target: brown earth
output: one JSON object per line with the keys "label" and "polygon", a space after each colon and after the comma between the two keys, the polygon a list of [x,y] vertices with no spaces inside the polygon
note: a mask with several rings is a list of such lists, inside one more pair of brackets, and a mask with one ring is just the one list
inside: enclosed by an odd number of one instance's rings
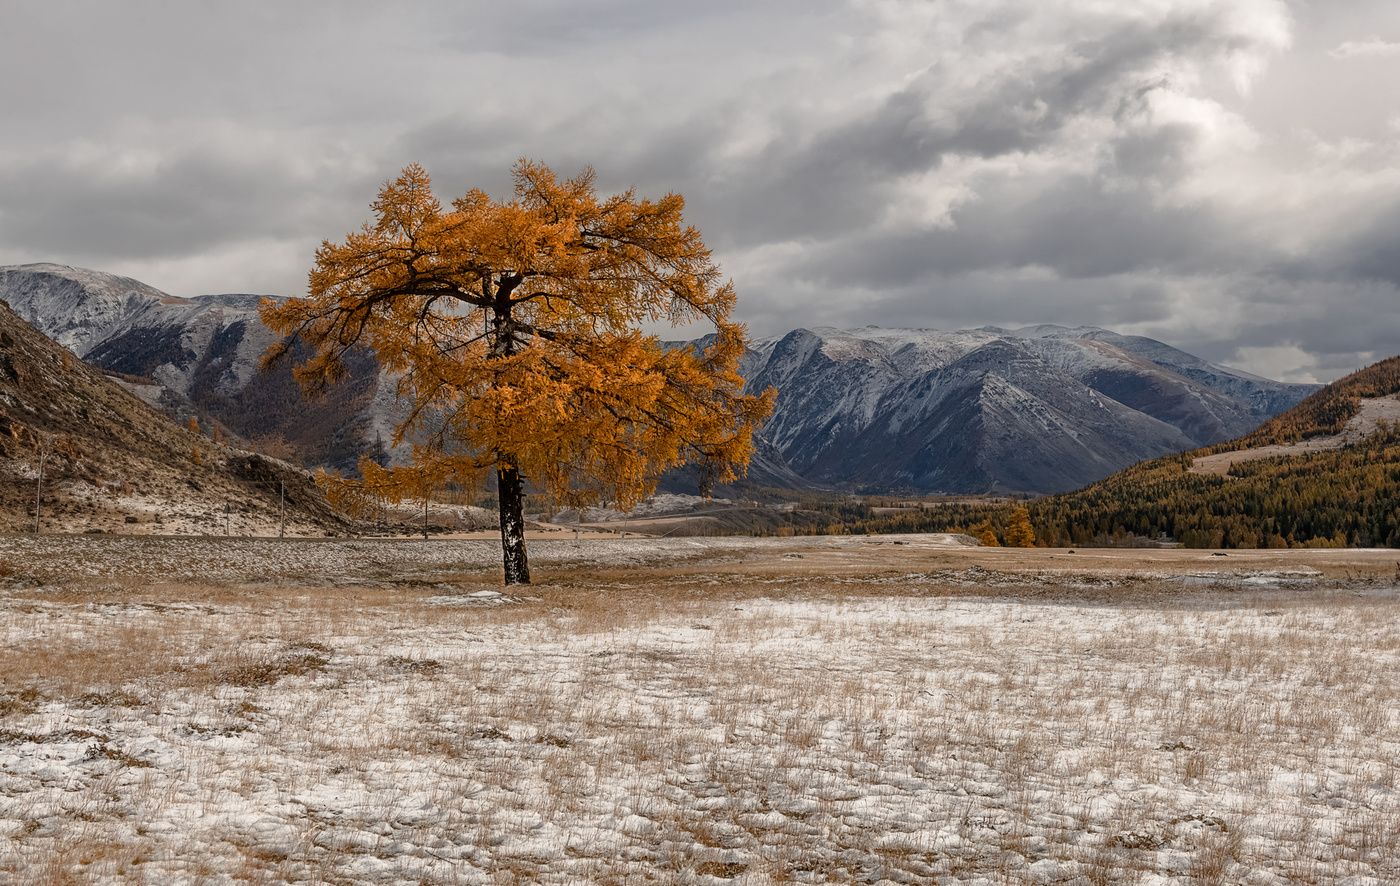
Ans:
{"label": "brown earth", "polygon": [[148,538],[0,535],[0,884],[167,883],[202,878],[244,883],[773,883],[1376,884],[1400,881],[1400,792],[1396,791],[1400,621],[1394,551],[1019,550],[949,547],[937,536],[553,541],[530,546],[540,579],[532,588],[499,589],[499,543],[401,540]]}
{"label": "brown earth", "polygon": [[[775,538],[654,538],[583,533],[576,542],[571,531],[540,531],[531,538],[530,553],[536,584],[530,594],[546,601],[564,590],[605,585],[613,595],[621,585],[645,595],[662,588],[700,585],[759,595],[793,591],[847,594],[926,593],[929,580],[949,584],[949,590],[976,595],[1031,592],[1079,593],[1082,589],[1151,587],[1163,590],[1215,586],[1231,588],[1323,582],[1395,584],[1400,578],[1400,551],[1389,549],[1303,549],[1269,550],[996,548],[965,545],[952,534]],[[500,575],[499,534],[487,531],[454,538],[390,539],[129,538],[66,536],[0,535],[0,580],[42,586],[128,576],[139,570],[143,588],[172,582],[172,593],[188,593],[189,567],[196,564],[203,582],[222,587],[271,581],[287,588],[326,587],[380,580],[433,592],[440,587],[495,585]]]}

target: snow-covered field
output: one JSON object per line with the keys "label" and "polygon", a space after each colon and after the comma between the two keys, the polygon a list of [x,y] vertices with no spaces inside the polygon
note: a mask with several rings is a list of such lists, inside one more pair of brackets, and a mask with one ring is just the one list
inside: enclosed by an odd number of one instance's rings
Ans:
{"label": "snow-covered field", "polygon": [[1396,695],[1400,682],[1400,619],[1392,553],[1308,552],[1212,559],[1205,552],[1017,552],[946,548],[933,539],[726,539],[536,544],[537,585],[509,596],[495,584],[495,548],[486,543],[0,537],[0,883],[773,883],[1390,883],[1400,881]]}

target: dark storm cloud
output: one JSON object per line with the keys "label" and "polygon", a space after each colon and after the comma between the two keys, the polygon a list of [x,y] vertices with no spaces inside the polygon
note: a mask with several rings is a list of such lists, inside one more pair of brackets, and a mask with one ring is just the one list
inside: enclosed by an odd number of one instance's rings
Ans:
{"label": "dark storm cloud", "polygon": [[1344,271],[1348,271],[1364,279],[1387,283],[1394,287],[1400,287],[1400,201],[1396,201],[1388,210],[1380,214],[1374,221],[1358,234],[1340,265]]}
{"label": "dark storm cloud", "polygon": [[644,197],[676,190],[741,291],[741,313],[760,334],[806,325],[1016,326],[1042,322],[1116,326],[1271,372],[1324,373],[1369,355],[1400,351],[1400,330],[1389,318],[1400,281],[1400,128],[1384,122],[1400,110],[1382,87],[1400,73],[1389,5],[1360,2],[1323,10],[1276,0],[1176,0],[1149,6],[1008,0],[962,5],[899,0],[660,3],[649,0],[299,4],[180,5],[134,2],[27,4],[0,21],[0,263],[49,259],[122,271],[180,293],[257,288],[299,292],[314,242],[358,227],[378,186],[411,161],[424,163],[445,200],[475,186],[506,197],[511,163],[526,155],[568,174],[592,164],[605,191],[635,186]]}
{"label": "dark storm cloud", "polygon": [[1021,201],[1011,193],[1000,199],[985,200],[959,211],[957,227],[906,232],[903,236],[874,236],[848,239],[809,266],[821,276],[815,279],[839,285],[909,286],[924,279],[993,268],[1050,268],[1064,279],[1099,278],[1128,273],[1145,267],[1193,273],[1235,262],[1241,247],[1228,241],[1228,233],[1208,210],[1192,207],[1169,210],[1156,209],[1144,195],[1107,192],[1094,181],[1072,178]]}

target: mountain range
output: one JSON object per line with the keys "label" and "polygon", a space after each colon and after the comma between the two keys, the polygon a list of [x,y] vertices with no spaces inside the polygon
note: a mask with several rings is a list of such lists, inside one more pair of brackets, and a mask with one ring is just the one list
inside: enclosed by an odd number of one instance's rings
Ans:
{"label": "mountain range", "polygon": [[[1279,383],[1203,360],[1158,341],[1091,327],[1038,326],[1012,330],[989,327],[951,332],[917,329],[803,329],[753,341],[741,365],[750,391],[777,388],[776,410],[761,432],[748,482],[773,487],[964,493],[999,492],[1049,493],[1077,488],[1140,461],[1237,437],[1302,400],[1318,386]],[[266,375],[256,372],[257,359],[274,338],[255,311],[261,295],[216,295],[179,299],[132,279],[56,264],[0,267],[0,298],[41,331],[88,362],[118,376],[127,389],[178,418],[212,419],[263,450],[307,466],[351,469],[362,454],[386,451],[396,407],[392,384],[368,353],[351,363],[351,378],[322,399],[304,402],[287,366]],[[684,470],[670,475],[661,486],[679,492],[691,480]]]}
{"label": "mountain range", "polygon": [[[1334,382],[1244,436],[1213,446],[1143,462],[1080,490],[1039,499],[1028,506],[1038,540],[1051,546],[1092,543],[1137,544],[1147,539],[1168,539],[1195,548],[1400,547],[1400,357],[1390,357]],[[1008,517],[1005,507],[953,508],[919,514],[921,531],[935,531],[948,525],[974,526],[986,520],[1001,527]]]}
{"label": "mountain range", "polygon": [[777,389],[777,406],[762,433],[793,470],[809,482],[871,490],[910,489],[923,492],[1054,492],[1077,488],[1144,459],[1231,439],[1301,400],[1317,386],[1278,383],[1206,361],[1154,340],[1090,327],[1039,326],[1013,330],[992,327],[952,332],[917,329],[803,329],[753,342],[744,366],[748,390]]}
{"label": "mountain range", "polygon": [[85,361],[116,376],[128,390],[182,422],[194,416],[207,425],[216,423],[266,452],[306,466],[352,470],[362,454],[390,436],[393,419],[392,385],[382,385],[376,362],[366,353],[347,361],[350,377],[322,398],[305,400],[287,364],[270,373],[258,373],[258,359],[276,337],[262,324],[256,308],[265,295],[230,294],[177,298],[131,278],[51,264],[0,267],[0,297],[22,318]]}

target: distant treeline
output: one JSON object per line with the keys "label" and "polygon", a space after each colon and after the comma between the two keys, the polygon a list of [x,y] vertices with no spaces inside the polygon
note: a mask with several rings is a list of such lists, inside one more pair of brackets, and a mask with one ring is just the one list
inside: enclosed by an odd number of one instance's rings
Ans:
{"label": "distant treeline", "polygon": [[[1358,445],[1338,450],[1236,463],[1227,477],[1187,473],[1194,453],[1146,462],[1084,489],[1025,503],[1040,546],[1139,545],[1165,536],[1189,547],[1214,548],[1383,546],[1400,548],[1400,430],[1390,426]],[[1002,538],[1016,504],[939,504],[883,515],[867,504],[811,501],[803,509],[824,513],[828,519],[798,534],[879,534],[963,531],[974,535],[986,523]]]}

